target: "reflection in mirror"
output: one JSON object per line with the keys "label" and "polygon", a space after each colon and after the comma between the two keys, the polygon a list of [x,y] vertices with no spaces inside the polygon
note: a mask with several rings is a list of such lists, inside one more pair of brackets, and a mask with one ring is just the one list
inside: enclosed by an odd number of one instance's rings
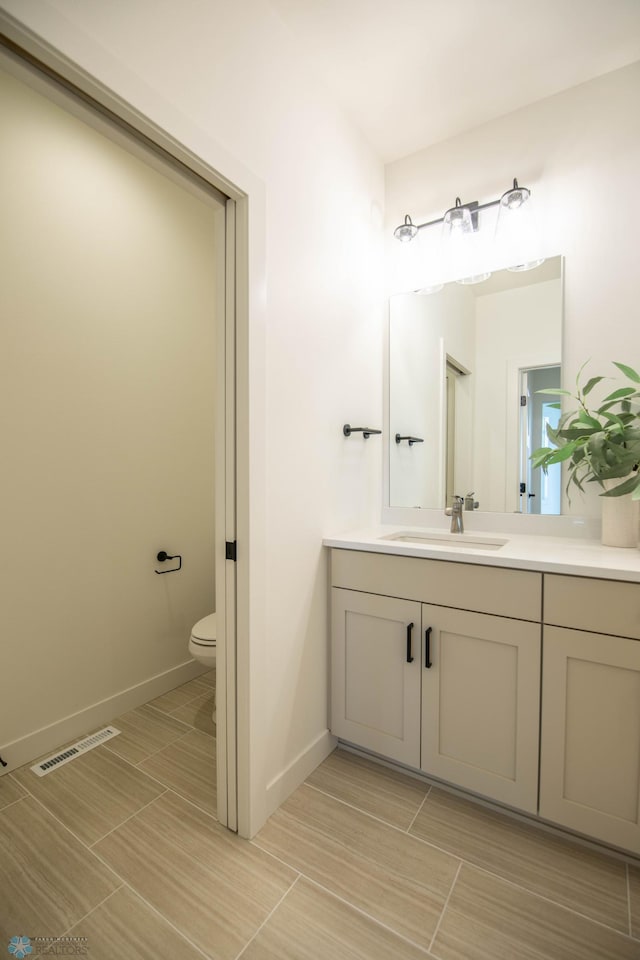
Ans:
{"label": "reflection in mirror", "polygon": [[520,488],[521,512],[535,514],[559,514],[561,502],[561,467],[559,463],[551,466],[546,473],[539,469],[533,469],[530,457],[534,450],[550,444],[546,426],[557,427],[561,412],[559,403],[549,396],[541,395],[539,391],[561,388],[561,366],[557,364],[533,367],[520,370],[520,384],[521,423],[519,435],[521,468]]}
{"label": "reflection in mirror", "polygon": [[546,423],[554,424],[559,412],[552,398],[536,393],[547,386],[561,384],[562,257],[556,257],[525,273],[499,271],[484,283],[470,286],[451,283],[432,295],[406,294],[391,297],[389,337],[389,433],[425,438],[421,444],[390,443],[389,504],[393,507],[444,508],[454,494],[466,497],[465,508],[487,511],[560,514],[560,469],[547,475],[530,469],[529,453],[546,443]]}

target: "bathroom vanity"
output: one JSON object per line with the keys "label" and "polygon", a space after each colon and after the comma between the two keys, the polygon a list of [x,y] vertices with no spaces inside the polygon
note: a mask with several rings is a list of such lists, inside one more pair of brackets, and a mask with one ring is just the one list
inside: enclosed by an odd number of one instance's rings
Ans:
{"label": "bathroom vanity", "polygon": [[324,540],[331,549],[331,732],[342,740],[466,790],[636,854],[640,854],[640,552],[602,547],[595,542],[534,536],[488,537],[465,534],[454,540],[441,532],[380,529]]}

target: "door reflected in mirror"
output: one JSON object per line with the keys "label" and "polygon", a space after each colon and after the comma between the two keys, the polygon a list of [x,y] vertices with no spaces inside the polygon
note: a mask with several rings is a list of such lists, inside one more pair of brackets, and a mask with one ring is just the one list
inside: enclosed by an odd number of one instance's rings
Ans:
{"label": "door reflected in mirror", "polygon": [[521,477],[520,486],[521,513],[556,515],[561,513],[561,464],[553,464],[546,473],[539,469],[533,469],[530,457],[535,449],[552,444],[547,433],[547,426],[557,427],[561,412],[559,402],[539,391],[561,388],[561,365],[549,365],[533,368],[525,368],[520,371],[521,393],[521,408],[520,447]]}
{"label": "door reflected in mirror", "polygon": [[407,294],[391,297],[389,336],[389,435],[424,437],[422,444],[389,443],[389,506],[396,507],[444,508],[455,494],[466,498],[468,509],[477,503],[481,511],[557,514],[561,512],[560,470],[545,475],[530,469],[529,454],[536,447],[547,445],[546,423],[554,423],[559,411],[552,397],[537,394],[537,390],[560,383],[561,374],[562,311],[562,257],[555,257],[533,270],[522,273],[499,271],[484,283],[470,286],[451,283],[435,294]]}

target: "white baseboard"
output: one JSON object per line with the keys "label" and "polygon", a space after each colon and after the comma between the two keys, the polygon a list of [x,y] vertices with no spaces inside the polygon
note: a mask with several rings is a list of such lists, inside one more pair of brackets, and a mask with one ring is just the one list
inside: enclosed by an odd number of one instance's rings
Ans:
{"label": "white baseboard", "polygon": [[306,748],[279,774],[267,785],[266,794],[267,817],[271,815],[287,798],[335,748],[338,742],[328,729],[323,732]]}
{"label": "white baseboard", "polygon": [[10,743],[0,745],[0,755],[8,766],[0,768],[0,775],[5,774],[47,753],[55,750],[67,742],[89,733],[95,728],[111,722],[118,716],[141,705],[206,672],[198,661],[190,660],[184,663],[44,727],[30,733]]}

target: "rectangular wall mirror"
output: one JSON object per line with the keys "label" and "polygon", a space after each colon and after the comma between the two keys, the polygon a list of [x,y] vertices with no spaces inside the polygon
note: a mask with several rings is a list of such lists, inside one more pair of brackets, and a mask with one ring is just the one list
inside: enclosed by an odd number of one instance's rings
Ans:
{"label": "rectangular wall mirror", "polygon": [[401,294],[390,299],[389,342],[389,505],[393,507],[444,508],[454,495],[470,497],[481,511],[557,514],[561,513],[561,468],[546,475],[530,469],[528,457],[532,450],[546,444],[546,423],[556,423],[559,412],[555,397],[541,395],[538,390],[561,385],[562,311],[562,257],[558,256],[527,272],[497,271],[484,283],[469,285],[451,283],[435,294]]}

